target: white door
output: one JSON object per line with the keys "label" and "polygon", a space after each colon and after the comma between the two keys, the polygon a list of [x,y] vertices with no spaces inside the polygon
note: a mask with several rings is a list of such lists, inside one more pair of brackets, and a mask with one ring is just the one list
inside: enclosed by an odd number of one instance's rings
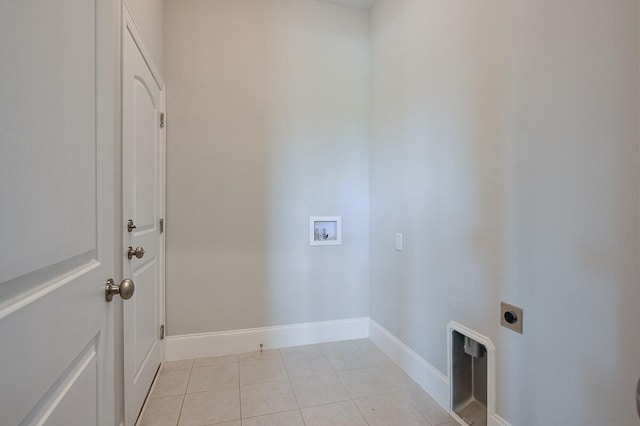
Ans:
{"label": "white door", "polygon": [[123,41],[123,214],[125,255],[128,250],[145,250],[135,255],[124,257],[124,275],[132,278],[136,285],[136,294],[124,307],[125,420],[127,425],[134,425],[161,360],[160,328],[163,317],[162,305],[163,289],[163,235],[160,225],[163,209],[164,133],[160,123],[163,99],[161,81],[154,69],[129,14],[125,9],[125,25]]}
{"label": "white door", "polygon": [[114,150],[116,135],[114,120],[117,52],[117,13],[115,2],[87,0],[0,0],[0,425],[111,425],[115,424],[114,401],[114,356],[113,304],[105,301],[105,281],[114,274]]}

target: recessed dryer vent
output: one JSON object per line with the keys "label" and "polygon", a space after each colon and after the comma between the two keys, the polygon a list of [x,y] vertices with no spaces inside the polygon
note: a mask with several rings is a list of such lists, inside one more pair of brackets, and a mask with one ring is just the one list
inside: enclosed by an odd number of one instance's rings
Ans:
{"label": "recessed dryer vent", "polygon": [[450,356],[449,365],[449,371],[451,402],[451,414],[469,426],[486,426],[489,418],[494,412],[495,402],[493,381],[495,376],[493,366],[495,349],[488,338],[455,323],[450,323],[449,328],[450,343],[449,352]]}

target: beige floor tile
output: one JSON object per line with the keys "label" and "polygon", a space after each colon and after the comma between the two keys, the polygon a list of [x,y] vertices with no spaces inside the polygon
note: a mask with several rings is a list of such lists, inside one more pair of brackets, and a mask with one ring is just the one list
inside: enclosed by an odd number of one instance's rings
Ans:
{"label": "beige floor tile", "polygon": [[178,370],[161,371],[156,380],[149,398],[158,398],[176,395],[180,395],[185,393],[190,373],[190,369],[182,369]]}
{"label": "beige floor tile", "polygon": [[281,357],[268,359],[242,362],[240,364],[240,385],[244,385],[262,383],[272,381],[285,380],[289,378]]}
{"label": "beige floor tile", "polygon": [[239,386],[239,381],[238,364],[224,364],[205,367],[197,367],[192,369],[187,388],[187,393],[192,393],[224,388]]}
{"label": "beige floor tile", "polygon": [[362,338],[364,339],[357,339],[352,341],[360,348],[366,351],[370,349],[378,349],[378,347],[371,339],[367,338]]}
{"label": "beige floor tile", "polygon": [[181,410],[184,397],[182,394],[177,396],[173,396],[153,399],[148,400],[145,407],[142,419],[137,424],[137,426],[175,426],[177,425]]}
{"label": "beige floor tile", "polygon": [[298,407],[292,387],[289,380],[278,381],[241,386],[241,390],[242,414],[243,418],[248,417],[253,417],[297,409]]}
{"label": "beige floor tile", "polygon": [[284,359],[284,363],[290,378],[299,377],[329,372],[333,372],[333,370],[328,362],[322,354],[318,352],[307,352],[304,357],[300,354],[293,357],[288,357]]}
{"label": "beige floor tile", "polygon": [[312,345],[308,345],[285,348],[280,349],[280,352],[283,359],[288,360],[294,360],[300,358],[307,358],[313,355],[323,355],[321,350],[322,344],[314,344]]}
{"label": "beige floor tile", "polygon": [[382,367],[385,366],[392,366],[397,365],[392,359],[388,357],[385,353],[378,349],[374,350],[367,350],[365,351],[376,366]]}
{"label": "beige floor tile", "polygon": [[252,352],[244,353],[239,355],[239,362],[258,360],[276,358],[280,358],[280,351],[277,349],[271,349],[273,350],[268,350]]}
{"label": "beige floor tile", "polygon": [[421,414],[433,425],[438,425],[445,424],[454,420],[450,414],[445,410],[429,395],[420,388],[418,388],[400,392],[407,397]]}
{"label": "beige floor tile", "polygon": [[344,401],[342,402],[306,408],[301,410],[306,426],[366,426],[367,424],[353,401]]}
{"label": "beige floor tile", "polygon": [[304,426],[304,422],[299,410],[285,412],[250,418],[246,418],[242,420],[243,426]]}
{"label": "beige floor tile", "polygon": [[393,361],[374,343],[369,339],[361,339],[355,341],[360,349],[366,352],[373,361],[377,365],[393,364]]}
{"label": "beige floor tile", "polygon": [[191,369],[193,364],[193,359],[188,359],[190,360],[170,361],[164,362],[162,367],[163,371],[167,371],[183,369]]}
{"label": "beige floor tile", "polygon": [[350,399],[349,395],[344,388],[335,373],[324,373],[322,374],[300,377],[291,379],[292,385],[300,408],[342,401]]}
{"label": "beige floor tile", "polygon": [[414,406],[409,398],[401,392],[396,392],[354,400],[363,415],[370,426],[394,426],[398,425],[409,426],[432,426],[420,413]]}
{"label": "beige floor tile", "polygon": [[417,384],[410,378],[397,366],[386,366],[366,369],[358,369],[339,372],[338,376],[349,393],[351,397],[355,399],[385,393],[416,388]]}
{"label": "beige floor tile", "polygon": [[366,352],[361,349],[356,347],[354,350],[342,350],[330,352],[324,355],[331,366],[336,372],[355,369],[370,368],[376,366],[376,364],[370,356]]}
{"label": "beige floor tile", "polygon": [[303,346],[200,359],[165,362],[152,390],[139,425],[163,426],[167,425],[194,426],[269,426],[358,425],[413,425],[457,426],[457,422],[412,380],[369,339],[354,340]]}
{"label": "beige floor tile", "polygon": [[347,341],[342,341],[326,343],[319,345],[321,350],[324,355],[339,353],[346,351],[350,351],[354,350],[359,349],[356,340],[345,340]]}
{"label": "beige floor tile", "polygon": [[201,426],[208,425],[240,419],[240,406],[239,391],[237,387],[233,388],[221,389],[205,392],[195,393],[186,395],[184,401],[179,423],[180,426]]}
{"label": "beige floor tile", "polygon": [[229,355],[213,357],[202,358],[198,358],[193,361],[193,367],[199,367],[216,365],[223,364],[238,363],[238,354],[233,355]]}

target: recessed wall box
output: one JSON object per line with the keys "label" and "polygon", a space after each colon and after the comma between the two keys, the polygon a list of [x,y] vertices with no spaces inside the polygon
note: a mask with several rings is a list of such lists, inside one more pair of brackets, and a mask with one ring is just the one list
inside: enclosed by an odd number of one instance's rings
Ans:
{"label": "recessed wall box", "polygon": [[452,320],[448,325],[449,363],[448,369],[450,385],[450,413],[461,425],[474,426],[487,426],[495,413],[495,347],[489,338]]}
{"label": "recessed wall box", "polygon": [[312,216],[310,219],[310,246],[327,245],[341,245],[341,216]]}

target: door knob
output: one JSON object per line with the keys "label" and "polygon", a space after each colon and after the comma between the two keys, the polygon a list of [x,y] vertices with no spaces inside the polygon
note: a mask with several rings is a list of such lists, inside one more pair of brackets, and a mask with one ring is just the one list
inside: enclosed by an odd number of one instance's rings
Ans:
{"label": "door knob", "polygon": [[119,294],[123,300],[127,300],[131,298],[135,291],[135,286],[134,282],[130,279],[125,279],[118,285],[114,284],[114,279],[108,279],[105,285],[105,293],[106,301],[108,302],[112,301],[114,295]]}
{"label": "door knob", "polygon": [[132,246],[129,246],[127,253],[127,257],[131,260],[134,256],[139,259],[140,259],[144,256],[145,252],[143,248],[144,247],[138,246],[134,250]]}

